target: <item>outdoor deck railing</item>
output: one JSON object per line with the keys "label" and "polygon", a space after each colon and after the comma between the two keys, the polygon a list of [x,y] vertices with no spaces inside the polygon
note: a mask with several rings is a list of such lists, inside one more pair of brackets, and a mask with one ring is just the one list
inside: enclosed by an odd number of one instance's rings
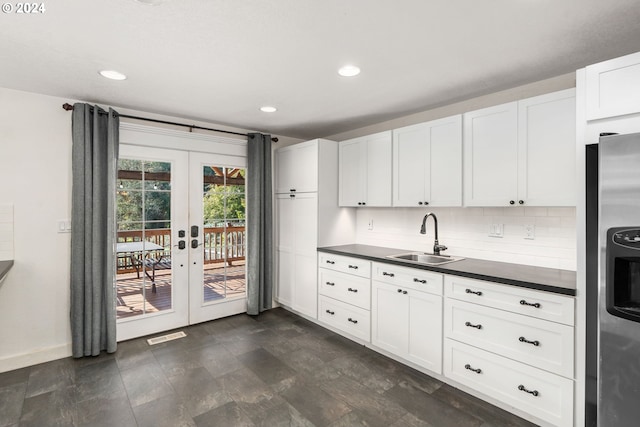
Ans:
{"label": "outdoor deck railing", "polygon": [[[246,239],[245,226],[229,226],[225,227],[204,227],[204,239],[199,241],[204,245],[204,264],[238,261],[245,259],[246,249]],[[144,240],[151,242],[163,247],[165,251],[149,251],[147,257],[171,256],[171,229],[150,229],[144,231]],[[132,255],[139,258],[141,253],[118,253],[117,260],[117,274],[136,272],[132,259]],[[143,230],[117,231],[117,243],[143,241]],[[190,246],[191,237],[184,237],[188,249]]]}

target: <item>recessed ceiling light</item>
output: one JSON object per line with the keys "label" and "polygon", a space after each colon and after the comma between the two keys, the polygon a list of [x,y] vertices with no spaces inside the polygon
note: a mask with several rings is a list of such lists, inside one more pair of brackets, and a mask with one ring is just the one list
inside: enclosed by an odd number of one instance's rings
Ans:
{"label": "recessed ceiling light", "polygon": [[360,68],[356,66],[352,65],[348,65],[341,67],[338,71],[338,72],[341,76],[348,77],[352,77],[357,75],[360,74]]}
{"label": "recessed ceiling light", "polygon": [[125,80],[127,77],[123,74],[117,71],[111,70],[103,70],[99,72],[99,74],[106,78],[114,80]]}
{"label": "recessed ceiling light", "polygon": [[264,106],[259,109],[263,112],[269,113],[272,113],[277,111],[277,108],[272,106]]}

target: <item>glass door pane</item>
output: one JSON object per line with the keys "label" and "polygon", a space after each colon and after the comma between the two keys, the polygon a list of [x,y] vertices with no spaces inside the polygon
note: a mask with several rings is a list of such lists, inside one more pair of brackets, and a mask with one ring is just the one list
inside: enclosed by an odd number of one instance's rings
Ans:
{"label": "glass door pane", "polygon": [[118,164],[117,203],[117,246],[116,271],[117,317],[119,319],[156,313],[172,309],[174,297],[172,283],[171,240],[171,163],[167,162],[120,158]]}
{"label": "glass door pane", "polygon": [[202,297],[204,303],[215,302],[233,298],[244,298],[246,293],[245,270],[246,237],[245,230],[245,169],[219,166],[202,166],[202,173],[203,190],[202,199],[204,241],[203,256],[203,272]]}

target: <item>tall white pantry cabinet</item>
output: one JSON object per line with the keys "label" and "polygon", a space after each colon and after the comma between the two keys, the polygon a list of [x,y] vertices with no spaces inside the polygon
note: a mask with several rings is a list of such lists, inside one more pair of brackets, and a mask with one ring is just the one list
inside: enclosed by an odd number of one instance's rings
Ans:
{"label": "tall white pantry cabinet", "polygon": [[313,140],[277,149],[274,154],[275,196],[275,212],[276,272],[275,301],[298,313],[317,320],[317,247],[354,243],[355,213],[353,209],[338,207],[338,142],[321,139]]}

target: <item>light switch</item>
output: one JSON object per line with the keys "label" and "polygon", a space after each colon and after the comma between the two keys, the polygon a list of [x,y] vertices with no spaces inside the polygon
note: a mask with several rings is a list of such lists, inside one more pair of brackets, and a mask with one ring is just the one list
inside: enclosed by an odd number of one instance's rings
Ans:
{"label": "light switch", "polygon": [[495,237],[502,238],[503,236],[503,224],[490,224],[489,231],[488,235],[490,236],[488,237]]}
{"label": "light switch", "polygon": [[57,229],[58,233],[70,233],[71,231],[71,221],[69,220],[59,220],[57,224]]}

